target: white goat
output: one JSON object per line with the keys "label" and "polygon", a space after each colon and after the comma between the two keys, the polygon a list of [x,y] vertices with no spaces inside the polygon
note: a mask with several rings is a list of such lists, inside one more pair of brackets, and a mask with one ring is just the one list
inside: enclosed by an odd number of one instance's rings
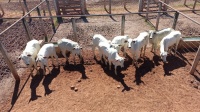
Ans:
{"label": "white goat", "polygon": [[[111,65],[112,63],[115,67],[115,73],[117,76],[117,70],[116,72],[117,66],[125,67],[124,66],[124,58],[119,56],[117,50],[111,47],[110,48],[110,44],[105,42],[100,42],[98,47],[100,52],[100,56],[102,57],[101,60],[102,63],[102,59],[103,57],[105,61],[107,56],[109,63],[109,70],[111,70]],[[105,62],[106,64],[107,66],[107,62]]]}
{"label": "white goat", "polygon": [[147,44],[148,44],[149,38],[149,33],[147,32],[143,32],[141,33],[140,33],[138,37],[133,39],[132,40],[131,45],[130,43],[128,47],[131,48],[131,53],[133,56],[133,63],[135,63],[136,67],[138,66],[137,61],[139,58],[139,54],[141,58],[143,48],[144,50],[143,56],[145,56],[145,52]]}
{"label": "white goat", "polygon": [[73,41],[72,40],[63,38],[64,39],[58,40],[57,44],[58,42],[58,46],[60,49],[62,54],[66,59],[66,61],[68,61],[68,57],[66,55],[67,52],[69,52],[73,55],[74,59],[74,64],[75,62],[75,55],[79,55],[78,56],[82,63],[83,59],[81,52],[82,47],[80,47],[78,43]]}
{"label": "white goat", "polygon": [[[128,44],[127,46],[129,37],[128,35],[123,35],[125,36],[118,36],[114,37],[112,41],[111,40],[111,44],[119,44],[120,45],[120,49],[124,49],[121,51],[123,52],[123,56],[126,56],[126,52],[127,48]],[[118,51],[119,53],[119,50]]]}
{"label": "white goat", "polygon": [[53,57],[56,58],[57,66],[59,65],[58,61],[58,57],[56,53],[56,51],[54,45],[55,44],[50,43],[48,44],[44,44],[40,50],[39,51],[37,55],[37,57],[36,61],[39,62],[40,62],[40,66],[43,70],[45,76],[46,75],[44,66],[46,66],[49,71],[49,73],[51,73],[49,67],[48,62],[48,58],[51,57],[52,59],[52,64],[54,64],[54,60]]}
{"label": "white goat", "polygon": [[93,43],[92,49],[93,53],[95,59],[96,57],[95,52],[95,48],[98,47],[100,42],[108,43],[112,46],[109,47],[112,47],[116,49],[117,49],[121,48],[119,46],[121,45],[115,44],[111,44],[111,41],[106,39],[105,37],[100,34],[95,34],[93,37],[93,41],[92,39]]}
{"label": "white goat", "polygon": [[160,55],[164,63],[165,61],[166,63],[166,58],[168,53],[169,47],[172,47],[175,43],[175,46],[176,44],[175,51],[174,55],[176,55],[176,51],[179,43],[182,38],[181,36],[181,32],[179,31],[174,31],[172,32],[168,35],[163,38],[160,43]]}
{"label": "white goat", "polygon": [[28,67],[30,70],[34,65],[34,67],[37,71],[36,61],[35,60],[37,56],[38,51],[39,53],[40,48],[40,44],[38,40],[32,39],[34,40],[32,40],[27,43],[25,48],[21,55],[20,55],[18,59],[20,60],[22,59],[23,61]]}
{"label": "white goat", "polygon": [[150,36],[149,37],[149,41],[152,45],[152,47],[151,51],[155,53],[156,53],[157,50],[161,40],[166,36],[173,31],[175,30],[171,28],[166,28],[158,31],[152,30],[149,31]]}

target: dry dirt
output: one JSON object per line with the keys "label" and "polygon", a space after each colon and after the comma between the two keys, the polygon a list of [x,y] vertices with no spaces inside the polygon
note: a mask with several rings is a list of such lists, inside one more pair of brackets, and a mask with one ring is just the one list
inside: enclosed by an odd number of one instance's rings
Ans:
{"label": "dry dirt", "polygon": [[[86,112],[91,111],[96,111],[98,112],[107,111],[111,112],[120,111],[186,111],[198,112],[199,110],[200,87],[198,75],[193,76],[188,73],[190,66],[187,62],[179,57],[169,56],[168,59],[169,63],[164,65],[160,60],[158,56],[154,56],[148,49],[146,57],[139,60],[139,67],[137,70],[131,63],[131,59],[129,56],[125,62],[125,67],[120,71],[118,68],[118,75],[115,75],[113,71],[109,71],[107,67],[94,60],[91,51],[84,51],[84,65],[80,64],[78,58],[75,66],[71,60],[69,65],[64,66],[65,63],[65,59],[59,57],[59,62],[63,66],[52,68],[51,74],[47,74],[46,76],[39,74],[34,76],[33,78],[29,76],[29,72],[24,73],[27,75],[22,76],[20,84],[14,89],[13,98],[3,103],[0,111],[5,111],[9,110],[18,112],[25,111],[82,111]],[[71,85],[78,89],[77,91],[71,89]],[[190,58],[191,54],[185,57]]]}
{"label": "dry dirt", "polygon": [[[80,35],[90,37],[95,31],[99,33],[103,32],[106,37],[112,37],[121,33],[116,28],[120,23],[108,21],[103,23],[94,23],[100,18],[92,18],[87,20],[94,24],[85,25],[85,27],[81,27],[82,23],[80,22],[78,31],[81,32],[78,36],[78,40],[84,40],[79,43],[86,49],[83,49],[84,64],[80,64],[78,59],[76,59],[77,64],[75,66],[71,56],[69,64],[66,64],[64,58],[59,58],[60,67],[50,67],[51,73],[47,72],[46,76],[42,75],[41,71],[37,75],[35,70],[33,73],[34,77],[30,77],[30,71],[24,71],[24,67],[21,77],[21,81],[15,83],[11,77],[6,79],[4,86],[1,85],[0,97],[3,97],[0,103],[0,111],[3,112],[7,111],[20,112],[28,111],[35,112],[58,112],[56,111],[65,112],[88,112],[92,111],[99,112],[130,112],[137,111],[170,112],[174,111],[185,112],[191,111],[192,112],[199,112],[200,110],[200,67],[198,63],[197,70],[194,75],[191,75],[187,72],[189,71],[196,52],[187,52],[183,49],[180,49],[177,56],[170,55],[167,59],[169,63],[163,64],[158,56],[154,56],[154,54],[150,52],[150,45],[146,52],[146,56],[139,60],[139,68],[136,69],[132,64],[131,54],[128,51],[128,56],[125,61],[125,67],[121,69],[118,68],[118,75],[114,74],[113,70],[109,71],[107,66],[99,62],[100,58],[98,56],[97,60],[93,60],[93,55],[89,46],[91,42],[88,38],[82,39]],[[133,24],[139,26],[132,29],[128,27],[124,33],[135,35],[143,29],[144,30],[152,28],[144,23],[141,25],[142,17],[136,17],[137,22]],[[68,29],[63,31],[59,30],[60,34],[56,34],[52,41],[56,41],[57,39],[67,35],[67,38],[72,38],[73,35],[69,35]],[[73,90],[72,86],[73,86],[78,90]],[[115,18],[116,20],[120,20],[122,18]],[[129,21],[130,25],[131,27],[131,21]],[[87,31],[88,27],[91,29]],[[62,28],[65,29],[66,25]],[[65,24],[71,24],[70,22]],[[132,31],[136,31],[133,34]],[[99,29],[100,28],[106,28],[104,29]],[[97,49],[96,52],[98,54]]]}

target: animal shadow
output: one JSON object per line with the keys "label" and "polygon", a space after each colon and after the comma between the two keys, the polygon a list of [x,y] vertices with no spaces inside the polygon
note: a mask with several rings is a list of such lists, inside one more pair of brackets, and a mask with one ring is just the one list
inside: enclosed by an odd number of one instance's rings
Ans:
{"label": "animal shadow", "polygon": [[116,72],[117,70],[117,76],[114,71],[116,71],[114,69],[114,65],[111,66],[111,70],[109,70],[109,66],[108,63],[106,67],[105,63],[101,64],[101,66],[106,74],[111,77],[115,80],[119,82],[123,85],[124,88],[123,88],[122,92],[127,91],[128,91],[133,88],[130,87],[125,83],[123,77],[124,79],[125,75],[121,73],[121,69],[122,70],[120,66],[118,66]]}
{"label": "animal shadow", "polygon": [[162,61],[160,57],[161,56],[155,55],[153,57],[153,61],[155,65],[155,66],[159,66],[161,64],[158,62]]}
{"label": "animal shadow", "polygon": [[70,64],[66,62],[65,66],[63,68],[64,70],[75,71],[79,71],[82,75],[81,79],[86,79],[89,77],[87,77],[85,72],[85,68],[83,64],[79,64],[73,65],[75,64]]}
{"label": "animal shadow", "polygon": [[32,78],[30,86],[31,90],[31,97],[29,101],[29,102],[32,101],[36,100],[38,97],[42,97],[36,94],[36,89],[39,85],[43,78],[43,75],[40,74],[43,74],[43,70],[41,69],[39,69],[37,74],[33,77]]}
{"label": "animal shadow", "polygon": [[164,63],[163,65],[164,73],[165,71],[164,76],[167,76],[174,75],[170,72],[181,67],[187,66],[186,65],[187,63],[183,60],[180,59],[180,58],[173,55],[169,55],[168,57],[167,55],[167,59],[168,63]]}
{"label": "animal shadow", "polygon": [[138,69],[136,66],[135,74],[135,78],[134,83],[135,81],[137,85],[140,85],[140,83],[144,83],[143,84],[145,83],[141,80],[141,76],[142,77],[147,73],[153,70],[151,69],[154,68],[154,63],[148,58],[144,58],[144,60],[143,64],[138,67]]}
{"label": "animal shadow", "polygon": [[132,61],[133,61],[131,57],[127,54],[126,53],[126,57],[124,63],[124,68],[122,68],[122,70],[126,70],[131,64],[132,66]]}
{"label": "animal shadow", "polygon": [[58,68],[54,67],[53,68],[51,72],[52,73],[47,74],[44,79],[43,82],[43,84],[45,92],[45,96],[48,95],[54,91],[50,89],[49,86],[54,78],[58,77],[57,76],[60,72],[60,66],[56,67]]}

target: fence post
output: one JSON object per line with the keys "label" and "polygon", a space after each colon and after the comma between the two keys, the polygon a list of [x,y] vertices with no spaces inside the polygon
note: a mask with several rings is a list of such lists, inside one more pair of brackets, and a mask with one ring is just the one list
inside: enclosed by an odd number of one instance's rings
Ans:
{"label": "fence post", "polygon": [[[26,11],[29,12],[29,10],[27,6],[26,0],[23,0],[25,7]],[[31,22],[32,21],[31,16],[32,15],[28,14],[29,18],[29,22]]]}
{"label": "fence post", "polygon": [[109,0],[109,14],[111,14],[111,0]]}
{"label": "fence post", "polygon": [[200,47],[199,45],[198,51],[195,57],[195,61],[194,59],[190,72],[190,74],[194,74],[195,71],[198,63],[200,59]]}
{"label": "fence post", "polygon": [[23,14],[24,16],[25,14],[25,10],[23,5],[21,1],[22,0],[19,0],[19,2],[21,6]]}
{"label": "fence post", "polygon": [[[45,11],[44,6],[45,5],[41,4],[41,7],[43,11],[44,16],[46,16],[46,12]],[[43,0],[40,0],[41,3]]]}
{"label": "fence post", "polygon": [[[156,28],[154,29],[158,30],[159,22],[160,16],[160,12],[158,12],[156,24]],[[161,1],[160,3],[159,1],[159,11],[161,11],[162,5]]]}
{"label": "fence post", "polygon": [[[54,5],[56,13],[56,15],[61,15],[60,10],[59,8],[58,10],[59,3],[58,5],[58,0],[52,0],[54,1]],[[57,19],[58,23],[62,23],[63,21],[62,17],[57,17]]]}
{"label": "fence post", "polygon": [[17,72],[12,63],[8,56],[8,55],[5,49],[1,43],[0,41],[0,50],[3,56],[4,57],[7,64],[13,75],[15,79],[16,80],[20,80],[20,78],[17,73]]}
{"label": "fence post", "polygon": [[193,11],[194,11],[196,6],[197,0],[195,0],[193,7]]}
{"label": "fence post", "polygon": [[82,14],[85,15],[86,5],[85,7],[86,4],[85,3],[86,1],[85,0],[81,0],[81,6]]}
{"label": "fence post", "polygon": [[143,10],[143,0],[139,0],[139,10],[137,11],[142,12]]}
{"label": "fence post", "polygon": [[150,0],[147,0],[147,9],[146,13],[147,11],[146,16],[146,20],[145,21],[149,20],[148,19],[148,15],[149,11]]}
{"label": "fence post", "polygon": [[42,28],[43,32],[45,36],[45,42],[48,42],[48,39],[47,34],[45,30],[44,25],[42,20],[40,11],[38,7],[37,8],[37,12],[39,17],[39,21]]}
{"label": "fence post", "polygon": [[76,19],[72,18],[72,25],[73,31],[75,38],[76,43],[77,41],[77,36],[76,25],[75,20]]}
{"label": "fence post", "polygon": [[175,13],[174,17],[175,15],[172,28],[175,29],[176,27],[177,22],[179,15],[178,11],[177,13],[176,11]]}
{"label": "fence post", "polygon": [[107,11],[106,6],[106,0],[104,0],[104,10]]}
{"label": "fence post", "polygon": [[50,9],[49,2],[48,0],[45,0],[46,2],[49,13],[51,21],[53,32],[56,33],[55,25],[53,19],[52,14]]}
{"label": "fence post", "polygon": [[25,29],[26,35],[27,33],[28,40],[32,40],[33,39],[30,34],[30,30],[29,29],[25,18],[23,18],[22,21],[23,25]]}
{"label": "fence post", "polygon": [[184,0],[184,5],[186,5],[186,0]]}
{"label": "fence post", "polygon": [[0,24],[4,23],[3,22],[3,19],[2,19],[5,13],[1,5],[0,4],[0,9],[2,12],[0,15]]}
{"label": "fence post", "polygon": [[[164,11],[167,11],[167,5],[164,5],[163,8]],[[167,4],[169,4],[169,0],[167,0],[163,1]]]}
{"label": "fence post", "polygon": [[121,26],[121,35],[124,35],[125,25],[125,15],[122,15]]}

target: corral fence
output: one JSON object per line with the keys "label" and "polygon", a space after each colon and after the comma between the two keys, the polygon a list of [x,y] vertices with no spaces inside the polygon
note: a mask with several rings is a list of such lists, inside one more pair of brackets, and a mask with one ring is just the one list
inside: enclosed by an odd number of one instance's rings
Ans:
{"label": "corral fence", "polygon": [[[193,9],[191,10],[185,10],[182,12],[177,10],[161,0],[159,0],[158,5],[159,6],[158,11],[162,11],[162,6],[166,6],[164,7],[168,10],[161,13],[157,13],[157,16],[153,15],[154,16],[150,15],[152,13],[148,13],[146,14],[145,19],[151,23],[155,28],[156,30],[168,27],[172,27],[174,29],[178,30],[182,32],[182,36],[185,37],[183,42],[181,42],[181,52],[185,53],[188,52],[197,52],[197,55],[193,54],[192,57],[196,57],[194,59],[194,62],[190,65],[192,65],[190,72],[193,75],[199,62],[200,57],[199,52],[200,46],[199,48],[200,42],[200,34],[198,30],[200,26],[200,22],[190,17],[183,13],[183,12],[192,11],[190,12],[198,11],[200,10],[195,10],[195,8],[197,0],[195,0],[194,4],[193,5]],[[184,5],[186,5],[186,0],[185,0]],[[150,9],[148,7],[147,5],[147,9]],[[147,11],[151,12],[149,10],[146,11],[149,12]],[[198,50],[198,53],[197,51]]]}
{"label": "corral fence", "polygon": [[[10,77],[10,73],[11,71],[16,80],[19,80],[19,77],[17,71],[21,66],[19,66],[18,56],[19,56],[26,45],[25,43],[34,38],[39,40],[43,40],[48,41],[48,37],[49,38],[54,34],[55,30],[55,23],[52,17],[50,16],[52,16],[49,5],[49,1],[47,0],[43,0],[43,1],[33,8],[30,11],[20,18],[2,18],[4,22],[1,25],[1,30],[3,30],[0,34],[1,35],[0,42],[0,47],[1,51],[0,58],[1,62],[0,67],[0,80],[4,77]],[[46,3],[46,5],[48,10],[48,14],[46,18],[41,18],[41,5]],[[36,17],[31,17],[31,23],[30,20],[30,14],[33,13],[38,16]],[[8,27],[6,29],[5,25],[6,26]]]}
{"label": "corral fence", "polygon": [[[17,70],[22,68],[19,66],[18,57],[24,48],[27,42],[33,38],[40,40],[44,40],[49,43],[56,32],[56,28],[60,25],[55,22],[55,18],[61,17],[63,18],[68,17],[66,18],[71,18],[70,20],[73,33],[72,37],[76,40],[77,36],[77,33],[81,33],[76,29],[81,29],[82,26],[77,23],[77,19],[74,18],[89,18],[101,16],[107,17],[111,18],[115,16],[121,18],[119,21],[115,22],[117,27],[116,29],[120,30],[119,36],[126,34],[126,29],[127,22],[134,22],[128,19],[129,16],[138,15],[147,15],[149,16],[147,20],[151,22],[155,29],[161,29],[162,25],[158,23],[163,20],[166,21],[170,21],[164,23],[164,27],[171,27],[180,30],[180,31],[184,29],[183,22],[183,20],[187,20],[191,26],[194,26],[199,29],[200,23],[189,17],[179,11],[174,9],[170,6],[161,1],[159,3],[161,7],[163,3],[171,10],[164,11],[160,10],[151,12],[140,12],[134,11],[136,12],[120,13],[112,14],[115,12],[111,10],[114,8],[109,8],[110,11],[107,11],[111,14],[93,14],[75,15],[56,15],[54,16],[51,14],[52,12],[49,6],[49,0],[44,0],[40,2],[40,3],[25,14],[21,18],[14,22],[10,25],[0,33],[1,38],[0,39],[0,46],[1,52],[0,57],[1,63],[0,68],[1,78],[12,73],[16,80],[19,80],[19,78]],[[41,8],[42,4],[46,4],[48,14],[44,16],[41,15]],[[195,30],[191,30],[191,35],[183,34],[184,37],[190,37],[194,35],[199,32]],[[194,48],[193,52],[197,52],[195,48],[199,49],[199,42],[198,46],[192,45],[196,47],[191,47],[192,51]],[[196,64],[200,55],[196,55],[195,62]],[[185,46],[186,52],[190,52],[191,50],[187,48],[189,46]],[[101,2],[105,5],[101,7],[107,8],[106,2]],[[168,15],[163,17],[162,16],[163,13],[168,13]],[[32,13],[36,14],[36,16],[29,15]],[[12,19],[10,18],[3,18],[5,22],[6,19]],[[31,22],[26,22],[31,18]],[[152,20],[150,14],[153,14]],[[8,24],[10,23],[4,22],[3,24]],[[126,2],[126,10],[128,6]],[[148,16],[144,16],[145,19]],[[179,18],[185,18],[182,20]],[[105,28],[103,25],[101,28]],[[195,69],[195,63],[193,67]],[[93,7],[88,5],[87,5],[89,7]],[[190,70],[193,71],[194,69]],[[179,24],[179,26],[176,25]]]}

